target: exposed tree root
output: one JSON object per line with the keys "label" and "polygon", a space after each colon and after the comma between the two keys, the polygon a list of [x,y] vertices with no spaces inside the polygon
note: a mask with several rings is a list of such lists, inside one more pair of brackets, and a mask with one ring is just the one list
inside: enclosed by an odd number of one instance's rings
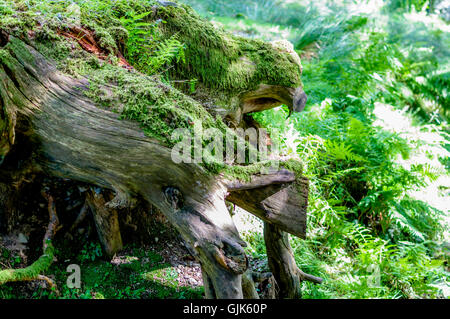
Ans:
{"label": "exposed tree root", "polygon": [[107,256],[111,258],[116,253],[123,248],[123,244],[119,226],[118,213],[116,209],[107,209],[107,202],[101,192],[97,192],[92,190],[87,193],[87,202],[91,210],[93,216],[100,241]]}
{"label": "exposed tree root", "polygon": [[278,287],[277,292],[277,297],[281,299],[295,299],[301,297],[301,282],[305,280],[320,284],[324,279],[317,277],[305,273],[299,269],[295,262],[294,256],[289,242],[288,235],[276,226],[268,223],[264,223],[264,238],[266,246],[269,265]]}
{"label": "exposed tree root", "polygon": [[51,279],[41,274],[43,272],[47,270],[53,262],[55,254],[55,250],[53,245],[52,240],[59,227],[59,220],[57,215],[53,198],[43,191],[43,196],[47,198],[48,202],[49,221],[43,241],[43,253],[40,258],[31,265],[25,268],[17,269],[7,269],[0,271],[0,285],[10,282],[41,280],[45,281],[49,287],[54,289],[57,293],[56,284]]}
{"label": "exposed tree root", "polygon": [[242,276],[242,285],[243,295],[245,299],[259,299],[259,295],[256,289],[254,279],[251,271],[247,270]]}

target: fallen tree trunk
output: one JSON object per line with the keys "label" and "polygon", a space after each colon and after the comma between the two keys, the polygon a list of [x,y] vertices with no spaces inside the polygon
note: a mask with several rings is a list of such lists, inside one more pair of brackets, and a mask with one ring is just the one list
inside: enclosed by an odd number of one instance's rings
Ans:
{"label": "fallen tree trunk", "polygon": [[[81,92],[86,89],[86,81],[71,78],[61,73],[38,52],[18,39],[12,36],[4,47],[0,67],[0,104],[3,111],[11,118],[6,145],[13,145],[15,132],[27,135],[34,143],[33,161],[37,168],[48,174],[81,181],[114,190],[123,203],[133,196],[139,195],[160,209],[192,248],[201,264],[210,286],[208,297],[227,298],[242,298],[241,275],[247,269],[247,259],[243,250],[245,243],[241,240],[225,205],[225,199],[229,191],[233,194],[228,199],[246,207],[244,195],[236,196],[237,192],[253,192],[259,195],[251,200],[253,206],[256,198],[262,202],[263,214],[258,210],[249,210],[265,220],[272,221],[290,231],[293,218],[304,222],[306,212],[296,215],[290,215],[291,209],[282,210],[282,200],[289,205],[290,194],[295,193],[286,186],[293,180],[292,174],[285,171],[264,177],[256,176],[254,181],[246,185],[228,182],[210,174],[197,164],[174,163],[171,158],[171,150],[157,141],[145,137],[136,123],[118,119],[116,114],[100,109]],[[94,204],[94,194],[90,200],[92,210],[97,212],[97,227],[105,230],[104,225],[109,225],[107,232],[101,235],[110,255],[121,246],[115,216],[101,216],[101,206],[109,203]],[[304,224],[291,231],[298,235],[304,235]],[[276,195],[271,199],[270,192]]]}
{"label": "fallen tree trunk", "polygon": [[[300,274],[286,254],[278,235],[288,232],[299,237],[305,237],[308,182],[298,170],[286,165],[267,175],[242,165],[236,171],[247,171],[241,176],[222,174],[212,165],[174,161],[168,140],[176,127],[190,128],[194,119],[222,133],[228,130],[224,122],[230,127],[240,127],[245,114],[285,104],[292,111],[301,111],[307,100],[300,81],[301,68],[300,61],[292,46],[282,42],[271,44],[232,36],[199,18],[190,8],[176,4],[134,8],[154,22],[162,19],[167,22],[159,30],[163,38],[173,40],[175,36],[186,45],[186,61],[178,61],[170,72],[172,77],[199,77],[199,91],[190,97],[152,77],[137,72],[124,58],[117,46],[109,42],[108,48],[101,47],[96,30],[88,30],[81,25],[57,25],[46,30],[38,20],[39,27],[19,32],[11,27],[8,32],[0,29],[0,176],[0,185],[5,194],[0,194],[0,212],[9,218],[14,207],[14,189],[7,183],[18,180],[26,173],[21,165],[13,165],[2,171],[2,162],[20,161],[24,158],[11,158],[11,153],[22,147],[28,148],[26,171],[74,180],[113,191],[115,198],[104,197],[101,190],[88,192],[85,204],[75,224],[84,217],[89,206],[95,221],[100,240],[107,255],[111,256],[123,247],[116,210],[133,206],[136,196],[155,206],[179,232],[192,253],[201,264],[206,298],[230,298],[257,297],[253,276],[248,270],[248,261],[244,251],[245,244],[240,237],[226,206],[225,200],[235,203],[274,227],[267,235],[269,262],[275,270],[273,259],[278,259],[279,268],[292,273],[281,276],[286,278]],[[53,61],[42,53],[52,51],[54,41],[76,59],[89,53],[95,67],[84,66],[93,72],[90,77],[71,76],[58,70],[56,65],[71,66],[60,59]],[[106,68],[103,74],[98,65],[110,63],[111,54],[118,59],[116,68]],[[274,276],[281,284],[280,271],[274,271]]]}

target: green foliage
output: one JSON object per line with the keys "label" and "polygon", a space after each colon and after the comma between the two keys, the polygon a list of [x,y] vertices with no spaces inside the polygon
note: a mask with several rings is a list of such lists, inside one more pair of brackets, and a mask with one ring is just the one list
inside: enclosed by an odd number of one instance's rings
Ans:
{"label": "green foliage", "polygon": [[[107,261],[101,258],[102,253],[98,242],[87,242],[80,252],[65,253],[67,260],[56,263],[46,270],[46,274],[52,276],[61,295],[42,287],[35,287],[26,294],[34,298],[90,299],[170,299],[174,298],[179,299],[202,298],[203,291],[202,287],[194,288],[180,286],[177,280],[178,274],[170,264],[164,262],[162,257],[158,253],[146,248],[125,247],[124,252],[118,255],[111,261]],[[69,274],[66,270],[66,266],[75,263],[79,264],[81,273],[81,288],[69,288],[66,281]],[[25,285],[22,283],[8,284],[0,286],[0,297],[5,299],[16,298],[27,298],[23,293],[23,288],[17,289],[18,285]]]}
{"label": "green foliage", "polygon": [[86,243],[78,256],[78,260],[82,263],[88,261],[95,261],[98,257],[102,257],[103,254],[101,246],[99,243],[89,242],[91,243]]}
{"label": "green foliage", "polygon": [[178,40],[176,34],[167,39],[162,39],[158,29],[159,23],[167,23],[161,19],[151,23],[147,22],[142,22],[144,18],[150,14],[150,12],[146,12],[137,15],[130,13],[126,13],[131,17],[121,17],[120,21],[127,31],[128,35],[125,54],[129,61],[138,69],[148,74],[153,74],[161,70],[162,67],[169,65],[173,61],[185,63],[184,49],[184,45]]}
{"label": "green foliage", "polygon": [[391,0],[387,1],[387,6],[391,12],[396,10],[401,11],[409,11],[414,8],[415,10],[419,11],[425,7],[428,7],[428,2],[430,1],[424,0]]}
{"label": "green foliage", "polygon": [[[239,21],[248,17],[247,21],[270,22],[273,26],[291,27],[287,35],[303,58],[303,80],[308,99],[306,110],[287,119],[288,111],[286,106],[252,115],[256,120],[277,134],[285,156],[303,159],[303,171],[310,179],[308,234],[305,240],[291,239],[297,263],[304,271],[326,278],[323,285],[303,284],[303,298],[431,298],[447,296],[449,277],[443,245],[448,227],[445,217],[444,196],[448,196],[448,137],[447,133],[448,95],[449,36],[444,23],[435,16],[410,11],[414,6],[418,11],[425,6],[425,1],[397,3],[364,11],[364,2],[357,2],[350,11],[348,3],[318,1],[304,5],[279,1],[225,1],[193,0],[189,2],[211,19],[226,22],[226,30],[240,32],[249,30],[247,26],[243,29],[234,17],[240,14]],[[246,235],[249,254],[264,259],[265,250],[261,233]],[[435,186],[439,182],[443,191]]]}
{"label": "green foliage", "polygon": [[[424,201],[411,197],[410,192],[426,185],[437,178],[436,174],[440,169],[431,168],[431,164],[417,162],[407,169],[400,163],[406,159],[417,160],[413,146],[418,141],[402,139],[397,133],[387,131],[375,126],[370,118],[364,118],[361,112],[355,112],[356,106],[336,109],[336,104],[328,100],[320,105],[312,107],[302,114],[295,116],[290,124],[286,119],[287,111],[283,109],[268,111],[254,116],[262,123],[280,131],[289,126],[296,128],[297,133],[293,141],[286,128],[281,141],[286,152],[293,144],[305,167],[304,172],[310,179],[309,235],[307,240],[292,239],[301,251],[296,256],[297,262],[312,273],[327,278],[326,288],[304,284],[308,296],[312,298],[344,297],[349,298],[366,298],[431,297],[440,295],[436,283],[445,284],[449,277],[442,266],[444,260],[442,255],[435,255],[434,260],[430,257],[439,245],[445,226],[443,212]],[[374,265],[381,271],[380,287],[375,289],[366,285],[371,282],[371,273],[366,270]],[[418,253],[406,259],[404,245],[413,245],[419,249]],[[419,264],[415,258],[422,259]],[[431,156],[436,159],[438,153]],[[427,144],[422,140],[422,147]],[[343,258],[348,264],[342,263]]]}

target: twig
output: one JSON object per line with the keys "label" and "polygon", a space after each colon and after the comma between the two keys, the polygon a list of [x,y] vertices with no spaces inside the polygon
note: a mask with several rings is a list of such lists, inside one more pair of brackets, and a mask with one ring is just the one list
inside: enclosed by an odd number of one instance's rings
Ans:
{"label": "twig", "polygon": [[76,219],[72,225],[69,230],[69,232],[71,232],[84,220],[87,215],[88,211],[88,205],[86,201],[85,202],[80,210],[80,211]]}

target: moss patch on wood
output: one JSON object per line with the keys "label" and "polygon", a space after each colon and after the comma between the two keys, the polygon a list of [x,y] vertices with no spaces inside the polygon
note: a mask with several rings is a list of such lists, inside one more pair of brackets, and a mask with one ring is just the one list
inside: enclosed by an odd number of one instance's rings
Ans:
{"label": "moss patch on wood", "polygon": [[[120,0],[112,2],[96,1],[73,1],[79,10],[57,3],[41,1],[32,1],[26,5],[20,1],[3,0],[1,8],[3,14],[0,28],[30,44],[56,64],[59,70],[73,77],[86,77],[90,82],[85,94],[100,106],[120,114],[121,118],[138,122],[146,135],[160,141],[169,148],[175,144],[171,138],[175,129],[185,128],[194,136],[194,122],[201,122],[203,129],[216,128],[224,135],[231,134],[236,141],[242,138],[230,131],[221,118],[210,113],[207,106],[176,89],[157,74],[146,74],[120,67],[118,55],[126,48],[128,34],[120,19],[130,15],[141,16],[146,25],[159,21],[157,29],[159,39],[169,39],[175,36],[185,45],[185,58],[175,62],[168,71],[171,79],[188,79],[197,78],[206,93],[216,98],[215,104],[223,108],[236,108],[232,97],[254,89],[261,83],[293,87],[300,86],[301,65],[285,47],[257,40],[246,39],[230,34],[198,16],[190,7],[179,4],[175,6],[160,6],[157,1],[130,1]],[[223,173],[243,179],[267,166],[266,162],[249,165],[230,165],[212,160],[203,164],[212,174]],[[91,32],[103,56],[100,60],[97,53],[87,52],[76,39],[63,36],[63,32],[68,31],[73,27],[82,28]],[[253,147],[244,141],[246,153]],[[11,41],[13,46],[21,41]],[[209,142],[202,139],[202,146]]]}
{"label": "moss patch on wood", "polygon": [[233,93],[252,90],[261,83],[295,88],[302,85],[300,77],[301,73],[301,67],[298,60],[285,48],[270,43],[255,39],[247,39],[233,35],[214,25],[198,16],[191,8],[185,5],[181,5],[177,7],[158,7],[156,16],[167,22],[161,26],[162,31],[168,35],[177,34],[180,41],[186,44],[186,63],[178,63],[173,73],[178,77],[188,78],[194,75],[200,79],[207,87],[224,90]]}
{"label": "moss patch on wood", "polygon": [[23,281],[35,279],[41,274],[49,268],[53,261],[54,257],[55,249],[51,243],[52,242],[47,242],[46,248],[41,257],[28,267],[19,269],[6,269],[0,271],[0,285],[9,282]]}

